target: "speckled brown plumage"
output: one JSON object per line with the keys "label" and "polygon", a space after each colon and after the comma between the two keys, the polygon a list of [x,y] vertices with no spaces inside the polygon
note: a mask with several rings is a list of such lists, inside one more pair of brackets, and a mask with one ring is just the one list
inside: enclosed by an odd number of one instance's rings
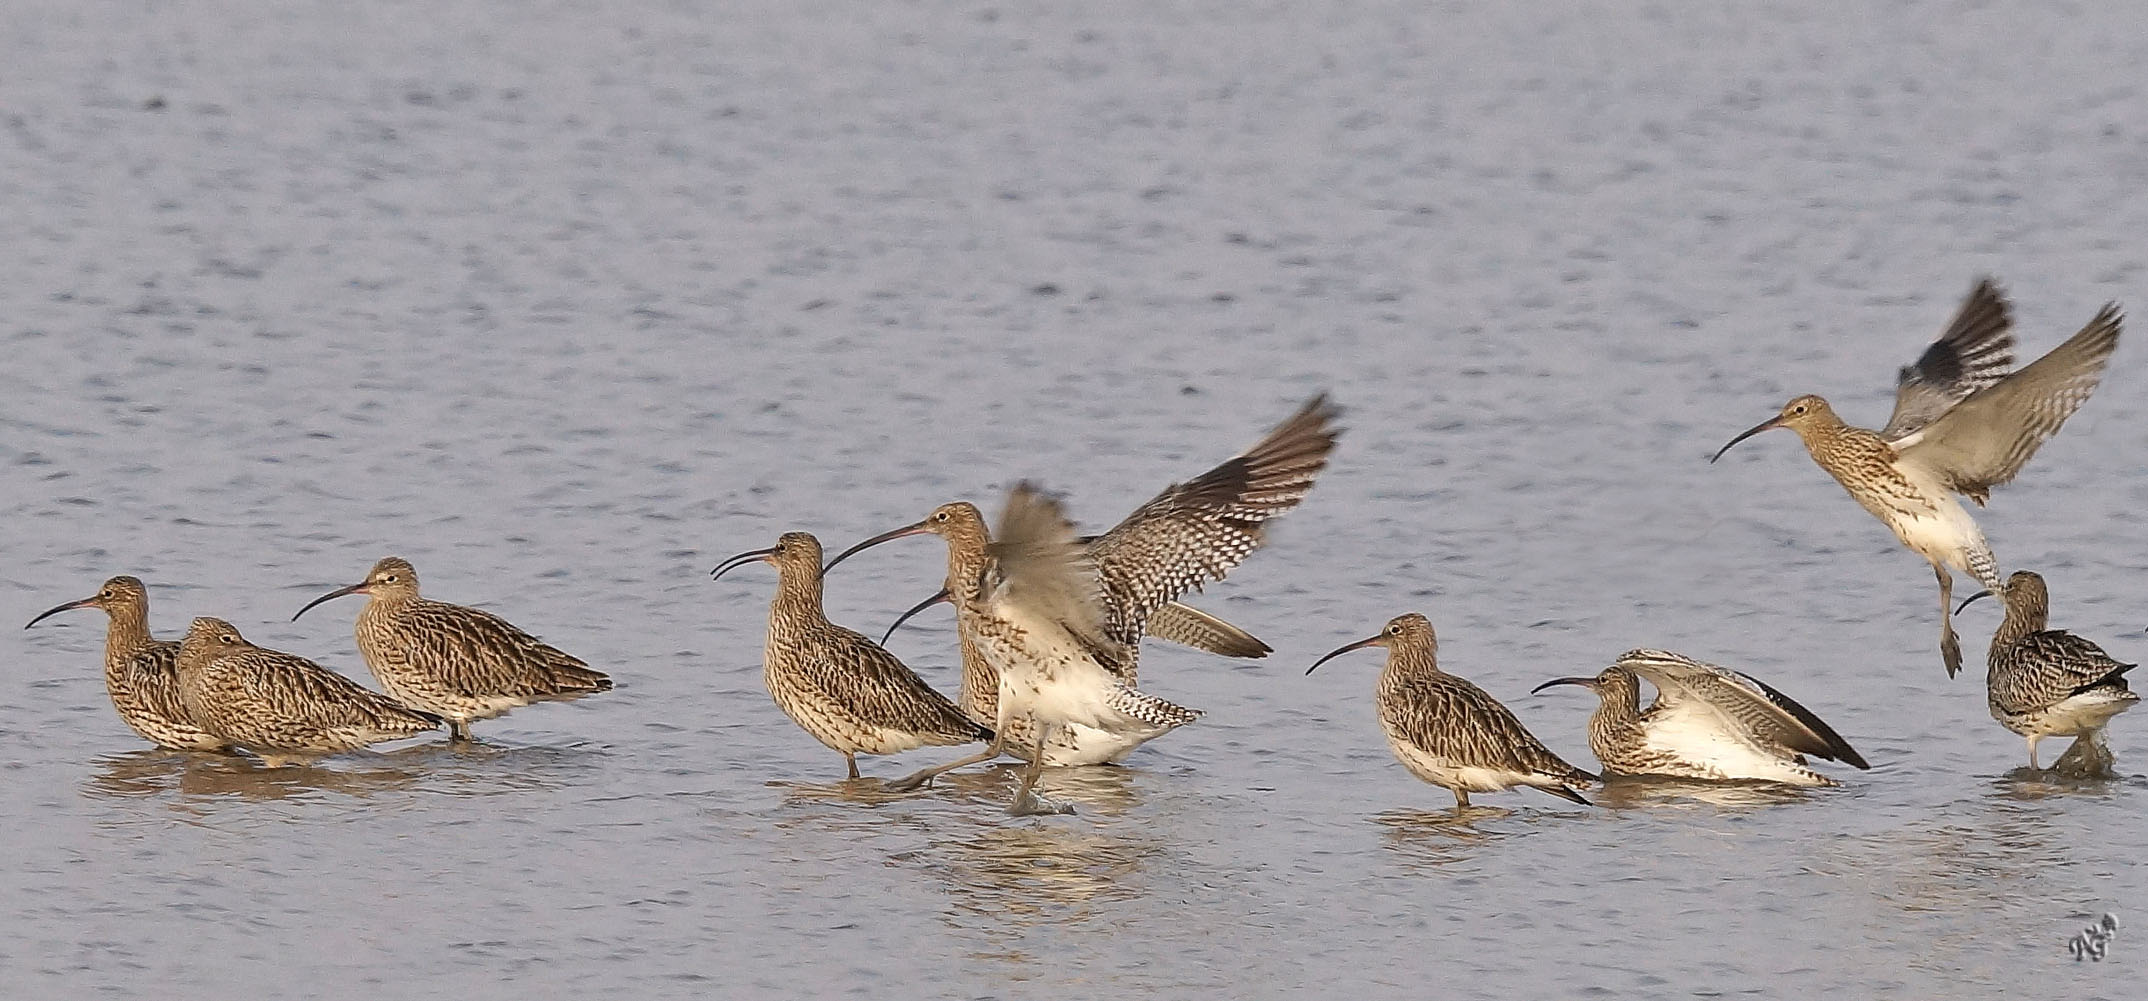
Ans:
{"label": "speckled brown plumage", "polygon": [[2064,630],[2048,629],[2048,587],[2041,576],[2030,571],[2015,571],[1998,594],[2005,606],[2005,618],[1993,637],[1987,656],[1987,697],[1990,714],[2007,729],[2027,739],[2031,768],[2038,768],[2037,745],[2042,738],[2057,736],[2076,737],[2078,743],[2096,740],[2111,718],[2138,703],[2139,695],[2130,691],[2124,675],[2136,665],[2116,661],[2096,644]]}
{"label": "speckled brown plumage", "polygon": [[747,562],[764,561],[776,566],[780,579],[771,605],[764,657],[763,680],[777,706],[812,737],[845,756],[849,778],[859,777],[855,754],[891,754],[924,746],[956,745],[991,739],[991,730],[975,722],[888,652],[863,635],[829,621],[824,614],[821,575],[822,547],[812,534],[789,531],[773,548],[745,553],[725,561],[712,572],[716,576]]}
{"label": "speckled brown plumage", "polygon": [[369,669],[388,694],[404,704],[443,716],[450,724],[452,740],[469,740],[468,725],[536,702],[569,700],[612,689],[611,679],[582,660],[541,641],[498,616],[478,609],[421,598],[415,569],[402,558],[388,557],[376,563],[363,582],[319,597],[298,612],[349,593],[370,596],[357,618],[354,637]]}
{"label": "speckled brown plumage", "polygon": [[[1870,767],[1832,728],[1796,701],[1749,675],[1666,651],[1634,649],[1592,678],[1561,678],[1538,685],[1536,692],[1560,683],[1591,687],[1601,700],[1588,725],[1590,743],[1606,774],[1655,775],[1715,781],[1768,781],[1794,785],[1825,786],[1838,783],[1808,766],[1804,754],[1841,761],[1861,769]],[[1657,687],[1657,696],[1645,710],[1639,705],[1640,682],[1644,678]]]}
{"label": "speckled brown plumage", "polygon": [[105,582],[96,595],[52,608],[33,619],[26,627],[60,611],[92,606],[106,611],[109,621],[104,653],[104,679],[109,697],[123,722],[143,738],[166,748],[189,750],[217,750],[225,743],[193,723],[179,697],[176,665],[179,643],[153,639],[148,623],[146,588],[138,578],[118,575]]}
{"label": "speckled brown plumage", "polygon": [[1983,506],[1992,487],[2009,481],[2095,390],[2119,338],[2122,320],[2116,304],[2107,304],[2081,331],[2030,365],[2006,375],[2011,345],[2005,304],[1988,281],[1978,285],[1945,335],[1900,375],[1895,412],[1883,431],[1877,433],[1845,424],[1821,397],[1804,394],[1786,403],[1778,415],[1734,437],[1715,457],[1747,438],[1774,427],[1794,430],[1810,454],[1860,505],[1888,526],[1902,543],[1929,561],[1940,587],[1943,662],[1951,678],[1961,667],[1959,640],[1952,627],[1951,568],[1973,575],[1988,591],[2000,588],[1997,563],[1978,526],[1953,495],[1963,494]]}
{"label": "speckled brown plumage", "polygon": [[273,763],[292,755],[330,753],[413,736],[437,729],[443,720],[432,714],[413,710],[303,658],[256,646],[246,641],[227,621],[205,617],[195,619],[181,643],[177,663],[180,697],[193,721],[228,744],[252,751]]}
{"label": "speckled brown plumage", "polygon": [[[1093,652],[1098,662],[1130,687],[1138,683],[1139,642],[1146,631],[1230,656],[1263,656],[1269,647],[1237,627],[1196,609],[1171,607],[1181,594],[1234,568],[1264,541],[1263,522],[1293,509],[1310,490],[1341,432],[1332,424],[1340,412],[1324,395],[1316,396],[1247,451],[1182,484],[1166,488],[1108,532],[1087,542],[1088,561],[1098,582],[1102,640]],[[974,644],[982,583],[993,564],[993,538],[979,509],[965,501],[942,505],[920,522],[861,542],[837,557],[830,566],[867,547],[911,534],[935,533],[948,543],[947,595],[956,608],[963,658],[963,681],[957,702],[973,720],[996,721],[997,674]],[[1117,741],[1084,749],[1081,728],[1065,728],[1047,744],[1048,764],[1085,764],[1117,759],[1132,748]],[[1007,738],[1013,753],[1034,745],[1018,720]]]}
{"label": "speckled brown plumage", "polygon": [[1471,682],[1441,670],[1437,663],[1437,637],[1428,619],[1414,612],[1392,619],[1379,635],[1341,647],[1318,660],[1308,672],[1335,656],[1368,646],[1384,646],[1389,652],[1374,693],[1378,719],[1397,758],[1418,778],[1451,790],[1459,808],[1469,807],[1468,792],[1497,791],[1524,784],[1578,803],[1589,802],[1573,787],[1588,788],[1597,777],[1563,761],[1520,724],[1511,711]]}

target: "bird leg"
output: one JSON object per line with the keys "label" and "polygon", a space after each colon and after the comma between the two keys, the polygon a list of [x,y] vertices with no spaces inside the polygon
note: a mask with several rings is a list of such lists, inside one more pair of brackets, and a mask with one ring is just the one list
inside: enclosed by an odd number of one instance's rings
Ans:
{"label": "bird leg", "polygon": [[2040,771],[2037,754],[2037,747],[2042,735],[2031,735],[2027,738],[2031,769]]}
{"label": "bird leg", "polygon": [[1054,728],[1032,717],[1032,727],[1036,735],[1034,753],[1024,773],[1014,800],[1007,811],[1010,816],[1025,816],[1070,814],[1074,812],[1073,806],[1035,795],[1034,790],[1042,772],[1046,746]]}
{"label": "bird leg", "polygon": [[860,778],[860,773],[855,759],[854,752],[846,752],[844,754],[848,770],[848,779],[854,780]]}
{"label": "bird leg", "polygon": [[1467,791],[1463,789],[1457,788],[1452,790],[1456,798],[1456,810],[1458,813],[1469,808],[1470,804]]}
{"label": "bird leg", "polygon": [[914,791],[927,785],[940,774],[970,765],[989,761],[999,756],[1003,751],[1004,742],[997,730],[993,739],[984,750],[978,753],[943,765],[928,767],[903,778],[884,784],[888,790],[898,792]]}
{"label": "bird leg", "polygon": [[470,737],[468,721],[449,719],[448,723],[450,728],[450,742],[472,742],[474,738]]}
{"label": "bird leg", "polygon": [[1942,634],[1940,646],[1948,678],[1956,676],[1961,667],[1961,653],[1958,638],[1951,624],[1951,577],[1943,566],[1936,562],[1932,564],[1940,589],[1940,603],[1942,614]]}

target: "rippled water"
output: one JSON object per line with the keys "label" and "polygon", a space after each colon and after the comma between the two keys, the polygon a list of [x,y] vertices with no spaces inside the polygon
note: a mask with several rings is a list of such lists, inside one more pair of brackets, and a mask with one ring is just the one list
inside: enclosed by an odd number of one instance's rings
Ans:
{"label": "rippled water", "polygon": [[[2116,723],[2122,781],[2078,785],[2022,774],[2023,744],[1987,719],[1978,680],[1940,672],[1930,574],[1779,435],[1705,457],[1796,392],[1823,391],[1854,421],[1883,420],[1892,380],[1984,271],[2009,284],[2027,355],[2056,344],[2107,299],[2146,302],[2148,32],[2137,15],[2023,5],[1633,7],[1091,3],[1047,12],[984,3],[132,5],[23,1],[0,36],[0,468],[0,622],[22,621],[120,571],[144,576],[164,635],[201,613],[362,678],[347,629],[356,601],[288,617],[391,551],[416,562],[432,596],[492,608],[614,673],[618,691],[482,725],[478,749],[415,742],[295,771],[147,750],[111,714],[98,679],[101,616],[77,611],[16,635],[0,691],[2,994],[326,996],[1039,996],[1347,991],[1366,996],[2128,996],[2143,927],[2142,718]],[[1332,472],[1266,550],[1200,600],[1278,648],[1252,665],[1156,646],[1144,657],[1146,687],[1210,715],[1112,768],[1051,776],[1078,817],[1009,820],[1005,770],[902,798],[856,782],[770,705],[757,676],[768,576],[705,577],[717,559],[804,527],[836,546],[1038,476],[1094,529],[1243,446],[1322,387],[1350,409]],[[1581,808],[1528,791],[1465,823],[1391,760],[1370,715],[1376,651],[1301,676],[1313,657],[1414,608],[1440,628],[1444,663],[1507,701],[1560,752],[1584,762],[1585,694],[1527,690],[1645,643],[1749,669],[1820,711],[1876,765],[1812,794],[1642,788]],[[1982,517],[2003,564],[2049,575],[2057,621],[2134,660],[2145,648],[2141,350],[2128,341],[2099,394]],[[873,631],[937,583],[942,553],[929,539],[874,549],[830,580],[833,616]],[[953,687],[950,621],[942,612],[892,643],[928,679]],[[2104,963],[2074,963],[2064,941],[2108,910],[2125,922]],[[1997,615],[1983,604],[1962,619],[1974,660]],[[947,751],[867,764],[887,777]]]}

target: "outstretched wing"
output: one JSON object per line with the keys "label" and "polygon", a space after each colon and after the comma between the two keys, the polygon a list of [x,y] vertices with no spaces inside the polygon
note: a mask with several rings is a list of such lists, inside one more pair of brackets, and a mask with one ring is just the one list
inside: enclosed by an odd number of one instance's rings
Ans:
{"label": "outstretched wing", "polygon": [[1646,679],[1658,689],[1657,710],[1667,714],[1712,713],[1723,726],[1747,733],[1757,742],[1849,764],[1861,769],[1870,768],[1864,759],[1826,723],[1796,701],[1749,675],[1665,651],[1637,650],[1623,655],[1617,663]]}
{"label": "outstretched wing", "polygon": [[1149,618],[1188,589],[1224,576],[1264,542],[1262,523],[1295,507],[1308,493],[1332,451],[1341,429],[1332,426],[1340,412],[1323,394],[1313,398],[1251,448],[1188,481],[1167,488],[1089,546],[1103,577],[1105,625],[1113,638],[1127,645],[1138,644]]}
{"label": "outstretched wing", "polygon": [[2040,359],[1961,401],[1925,428],[1894,443],[1903,460],[1937,474],[1954,489],[1983,504],[1991,487],[2008,482],[2095,390],[2119,338],[2123,319],[2116,303],[2107,304],[2086,327]]}
{"label": "outstretched wing", "polygon": [[1895,410],[1879,436],[1890,443],[1927,426],[1961,400],[2005,377],[2013,363],[2010,307],[1991,279],[1980,279],[1940,338],[1928,347],[1915,364],[1900,369]]}

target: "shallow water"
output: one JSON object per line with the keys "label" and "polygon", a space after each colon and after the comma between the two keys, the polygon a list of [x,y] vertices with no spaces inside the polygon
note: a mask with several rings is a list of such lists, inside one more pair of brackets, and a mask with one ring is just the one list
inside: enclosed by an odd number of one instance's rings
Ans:
{"label": "shallow water", "polygon": [[[288,616],[391,551],[418,565],[430,596],[489,607],[614,673],[618,691],[481,725],[479,749],[418,742],[287,771],[145,749],[110,713],[97,673],[102,617],[77,611],[17,635],[0,695],[0,810],[14,864],[0,868],[0,992],[24,996],[372,995],[887,996],[1352,992],[1365,996],[1756,995],[2127,996],[2147,842],[2138,719],[2116,722],[2121,781],[2079,784],[2022,774],[2023,743],[1987,719],[1977,678],[1939,670],[1931,575],[1779,434],[1705,457],[1796,392],[1822,391],[1854,422],[1883,420],[1892,380],[1985,271],[2014,293],[2024,356],[2055,345],[2109,299],[2142,303],[2148,157],[2144,24],[2091,9],[1917,2],[1835,15],[1786,6],[1633,9],[1104,3],[1040,12],[982,4],[645,4],[81,5],[26,0],[0,35],[0,343],[0,622],[21,621],[122,571],[145,577],[162,634],[203,613],[362,678],[347,628],[356,600]],[[1332,471],[1262,553],[1199,599],[1278,648],[1250,665],[1152,646],[1144,684],[1209,716],[1109,769],[1051,776],[1077,817],[1010,820],[1004,769],[899,798],[857,782],[774,709],[757,677],[768,574],[706,575],[717,560],[801,527],[838,546],[1033,476],[1061,490],[1092,529],[1237,450],[1323,387],[1350,410]],[[1463,819],[1391,760],[1370,714],[1377,651],[1302,667],[1407,609],[1433,618],[1446,665],[1504,699],[1559,752],[1585,763],[1585,693],[1527,689],[1648,644],[1748,669],[1820,712],[1876,766],[1814,793],[1647,787],[1582,808],[1531,792],[1486,797]],[[1981,518],[2004,564],[2049,575],[2057,621],[2134,660],[2142,653],[2143,392],[2130,340],[2099,393]],[[936,542],[879,547],[830,578],[831,614],[873,632],[938,582]],[[940,685],[955,681],[944,611],[899,634],[891,648]],[[2064,942],[2107,910],[2126,923],[2102,964],[2072,962]],[[1998,615],[1987,602],[1962,616],[1973,662]],[[947,750],[866,765],[895,776]]]}

